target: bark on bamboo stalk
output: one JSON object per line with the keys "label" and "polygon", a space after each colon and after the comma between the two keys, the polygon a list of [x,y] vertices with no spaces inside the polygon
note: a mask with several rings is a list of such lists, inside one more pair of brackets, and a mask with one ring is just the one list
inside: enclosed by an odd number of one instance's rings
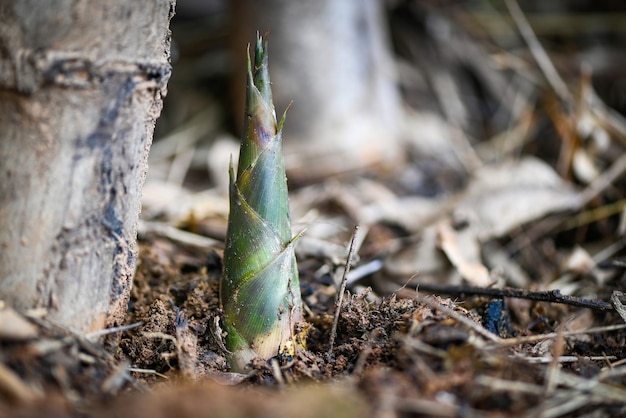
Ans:
{"label": "bark on bamboo stalk", "polygon": [[257,38],[253,68],[248,57],[247,98],[243,133],[236,179],[231,164],[230,175],[230,210],[224,254],[224,272],[220,289],[220,293],[224,314],[224,324],[227,335],[226,346],[231,352],[231,367],[241,372],[254,357],[269,359],[279,354],[289,354],[294,347],[294,326],[303,319],[297,268],[294,252],[294,239],[291,234],[287,188],[282,148],[282,127],[285,116],[278,123],[273,104],[268,69],[267,46],[261,38]]}
{"label": "bark on bamboo stalk", "polygon": [[147,158],[155,122],[160,112],[169,74],[169,21],[173,14],[174,0],[111,1],[89,0],[51,0],[44,3],[36,0],[4,0],[0,5],[0,187],[0,299],[21,309],[47,308],[51,317],[68,326],[84,331],[99,329],[119,322],[125,314],[135,265],[136,224],[140,206],[140,190],[147,167]]}

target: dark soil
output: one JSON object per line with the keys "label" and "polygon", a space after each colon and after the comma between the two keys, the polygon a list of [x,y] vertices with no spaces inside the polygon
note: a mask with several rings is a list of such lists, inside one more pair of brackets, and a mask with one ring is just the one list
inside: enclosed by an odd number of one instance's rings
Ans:
{"label": "dark soil", "polygon": [[[250,373],[243,375],[229,372],[222,341],[218,289],[221,267],[219,254],[171,244],[159,237],[143,241],[127,324],[142,323],[137,328],[108,336],[108,347],[115,349],[115,359],[98,344],[30,316],[29,321],[37,326],[38,338],[3,344],[3,361],[28,382],[26,395],[13,388],[4,388],[4,395],[13,394],[13,402],[0,406],[0,416],[65,416],[179,416],[183,417],[224,416],[411,416],[533,416],[547,410],[563,396],[579,396],[588,400],[565,415],[578,417],[601,409],[603,416],[623,416],[625,404],[617,399],[626,384],[623,374],[611,377],[607,371],[625,357],[626,331],[584,332],[574,336],[551,335],[535,340],[522,338],[551,333],[576,315],[582,322],[595,326],[624,323],[615,312],[597,312],[551,303],[509,299],[503,304],[479,296],[453,300],[402,289],[403,298],[394,293],[379,299],[369,288],[357,294],[348,293],[342,306],[334,349],[328,352],[336,291],[334,285],[316,279],[306,271],[300,272],[309,328],[306,350],[300,350],[293,359],[257,361]],[[504,316],[492,337],[477,331],[489,322],[490,315]],[[609,388],[616,392],[599,397],[593,393]],[[561,380],[575,378],[571,386]],[[558,355],[566,361],[549,361]]]}

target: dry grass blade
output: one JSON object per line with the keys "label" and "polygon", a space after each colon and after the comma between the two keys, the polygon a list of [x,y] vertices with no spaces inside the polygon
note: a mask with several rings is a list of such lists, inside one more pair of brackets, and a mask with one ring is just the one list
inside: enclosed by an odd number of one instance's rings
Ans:
{"label": "dry grass blade", "polygon": [[[515,337],[506,339],[501,339],[496,345],[492,345],[491,348],[509,347],[527,343],[532,343],[542,341],[548,339],[556,339],[559,333],[550,333],[548,334],[542,334],[519,337]],[[616,325],[613,325],[589,328],[585,330],[569,331],[563,332],[563,336],[566,337],[589,334],[611,332],[626,329],[626,324],[620,324]]]}
{"label": "dry grass blade", "polygon": [[107,328],[103,330],[89,333],[84,336],[88,339],[94,340],[98,338],[103,336],[108,335],[115,333],[122,332],[134,329],[143,325],[143,322],[136,322],[131,324],[115,327]]}
{"label": "dry grass blade", "polygon": [[556,383],[582,393],[586,392],[591,394],[595,398],[597,403],[606,402],[610,402],[622,404],[626,401],[626,389],[602,383],[595,379],[585,379],[570,373],[558,372],[555,376]]}
{"label": "dry grass blade", "polygon": [[505,3],[511,14],[523,37],[527,43],[537,63],[543,72],[550,85],[563,101],[567,103],[571,103],[572,99],[571,95],[565,83],[556,70],[544,48],[541,45],[524,15],[516,0],[505,0]]}
{"label": "dry grass blade", "polygon": [[542,386],[530,383],[510,380],[484,375],[481,375],[476,377],[475,383],[489,388],[494,391],[506,391],[516,393],[523,393],[538,396],[544,396],[545,390]]}
{"label": "dry grass blade", "polygon": [[199,248],[209,249],[222,244],[221,242],[201,235],[179,229],[167,223],[144,221],[140,221],[138,227],[138,234],[145,236],[149,234],[153,234],[164,237],[172,241],[183,245],[187,245]]}

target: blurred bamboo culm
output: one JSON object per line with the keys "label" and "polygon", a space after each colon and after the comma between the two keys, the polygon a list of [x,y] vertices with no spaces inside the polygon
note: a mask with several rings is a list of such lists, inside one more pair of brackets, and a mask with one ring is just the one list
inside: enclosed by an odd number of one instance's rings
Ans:
{"label": "blurred bamboo culm", "polygon": [[224,327],[227,332],[226,345],[230,353],[231,369],[242,372],[253,358],[260,357],[266,359],[279,355],[290,355],[295,347],[293,340],[294,326],[303,319],[298,274],[294,251],[294,240],[291,233],[286,177],[282,148],[282,127],[285,116],[278,123],[273,103],[268,68],[267,43],[257,35],[253,67],[248,54],[247,93],[243,132],[236,178],[231,163],[230,174],[230,212],[224,254],[224,272],[220,288],[220,297],[224,314]]}
{"label": "blurred bamboo culm", "polygon": [[[270,62],[274,81],[280,81],[274,88],[274,100],[278,108],[284,108],[292,102],[289,113],[289,124],[285,128],[285,135],[289,140],[284,149],[290,181],[307,182],[338,173],[374,166],[394,164],[399,154],[399,120],[402,114],[382,0],[269,0],[261,2],[253,0],[233,0],[233,51],[241,50],[252,37],[256,28],[268,31],[272,47]],[[234,76],[235,104],[240,110],[244,94],[237,82],[243,74],[245,63],[242,59],[234,65],[240,72]]]}

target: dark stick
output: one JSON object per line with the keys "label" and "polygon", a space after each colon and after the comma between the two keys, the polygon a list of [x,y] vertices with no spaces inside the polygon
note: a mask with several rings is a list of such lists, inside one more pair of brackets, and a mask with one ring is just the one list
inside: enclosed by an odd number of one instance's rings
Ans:
{"label": "dark stick", "polygon": [[418,285],[418,290],[423,290],[430,292],[459,296],[464,295],[474,295],[498,297],[507,297],[549,302],[564,304],[603,311],[613,310],[613,306],[609,303],[603,301],[586,299],[561,294],[560,290],[544,291],[532,291],[524,289],[510,288],[488,288],[468,286],[451,286],[422,283]]}
{"label": "dark stick", "polygon": [[331,333],[329,345],[328,355],[331,356],[337,332],[337,328],[344,294],[346,289],[347,281],[347,277],[350,270],[355,248],[355,242],[359,227],[360,226],[356,225],[351,239],[346,263],[336,301],[335,306],[335,313]]}

